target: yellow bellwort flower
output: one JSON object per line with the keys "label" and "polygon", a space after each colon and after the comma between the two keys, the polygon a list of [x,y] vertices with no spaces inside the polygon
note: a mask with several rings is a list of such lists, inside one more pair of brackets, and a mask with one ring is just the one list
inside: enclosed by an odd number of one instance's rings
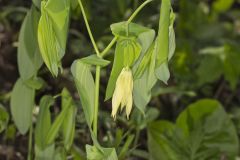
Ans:
{"label": "yellow bellwort flower", "polygon": [[132,109],[133,99],[132,95],[133,85],[133,77],[131,69],[128,67],[124,67],[118,77],[113,95],[112,102],[112,116],[115,120],[116,119],[116,115],[119,107],[121,104],[121,111],[126,105],[126,111],[127,117],[129,120],[129,116]]}

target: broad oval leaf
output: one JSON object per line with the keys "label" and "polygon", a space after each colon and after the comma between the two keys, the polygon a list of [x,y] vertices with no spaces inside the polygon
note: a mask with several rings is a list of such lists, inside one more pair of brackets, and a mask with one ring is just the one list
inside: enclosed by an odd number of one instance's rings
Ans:
{"label": "broad oval leaf", "polygon": [[90,65],[83,63],[80,58],[80,60],[75,60],[72,65],[71,68],[71,72],[74,78],[75,84],[77,88],[80,98],[83,109],[86,119],[87,122],[90,128],[93,121],[94,107],[94,101],[95,93],[94,95],[95,87],[94,80],[91,73],[90,69]]}
{"label": "broad oval leaf", "polygon": [[42,57],[46,65],[50,71],[54,76],[58,76],[58,68],[62,69],[61,68],[61,59],[65,53],[67,34],[69,19],[70,2],[69,0],[63,1],[53,0],[49,0],[47,1],[42,1],[41,4],[41,16],[39,21],[38,30],[38,41]]}
{"label": "broad oval leaf", "polygon": [[10,103],[11,109],[11,113],[14,121],[21,134],[25,134],[28,130],[32,122],[32,113],[34,105],[34,100],[35,90],[25,85],[22,79],[18,79],[14,86],[13,90],[12,90]]}
{"label": "broad oval leaf", "polygon": [[40,54],[37,39],[37,27],[40,16],[39,12],[38,12],[34,6],[28,11],[28,12],[25,18],[21,27],[19,38],[18,51],[17,57],[18,61],[18,67],[20,75],[20,76],[23,80],[27,80],[35,76],[36,76],[38,70],[41,66],[43,62]]}

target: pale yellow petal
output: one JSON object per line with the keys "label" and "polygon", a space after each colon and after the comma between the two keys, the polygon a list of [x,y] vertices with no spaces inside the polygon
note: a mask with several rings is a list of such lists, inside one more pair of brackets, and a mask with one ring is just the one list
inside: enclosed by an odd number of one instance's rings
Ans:
{"label": "pale yellow petal", "polygon": [[126,109],[127,119],[129,119],[129,115],[130,115],[132,109],[133,101],[132,95],[131,96],[130,94],[127,102]]}
{"label": "pale yellow petal", "polygon": [[120,72],[120,74],[116,82],[115,90],[114,91],[112,101],[112,116],[115,120],[117,112],[120,104],[122,100],[124,93],[122,89],[122,82],[124,78]]}

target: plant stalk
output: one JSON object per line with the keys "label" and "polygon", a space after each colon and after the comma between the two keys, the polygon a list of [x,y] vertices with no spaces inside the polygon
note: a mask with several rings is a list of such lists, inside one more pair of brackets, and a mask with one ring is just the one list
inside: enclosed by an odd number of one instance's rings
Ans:
{"label": "plant stalk", "polygon": [[96,66],[96,70],[95,85],[95,93],[94,108],[94,112],[93,127],[93,132],[97,138],[97,134],[98,118],[98,114],[99,100],[99,96],[100,80],[100,74],[101,70],[100,66]]}
{"label": "plant stalk", "polygon": [[153,1],[154,0],[147,0],[139,6],[129,18],[127,21],[127,23],[130,23],[142,9],[144,7],[149,3]]}
{"label": "plant stalk", "polygon": [[[96,70],[95,85],[95,90],[94,107],[94,111],[93,128],[93,132],[97,138],[97,130],[98,114],[99,98],[99,92],[100,76],[100,66],[96,66]],[[96,43],[92,34],[91,28],[90,28],[85,11],[81,0],[78,0],[83,16],[87,29],[88,33],[90,38],[95,51],[98,57],[99,56],[100,58],[100,53]]]}
{"label": "plant stalk", "polygon": [[80,6],[83,16],[87,29],[89,36],[93,45],[95,51],[98,57],[99,55],[100,57],[100,53],[96,43],[92,34],[92,32],[88,22],[86,14],[81,0],[78,0]]}

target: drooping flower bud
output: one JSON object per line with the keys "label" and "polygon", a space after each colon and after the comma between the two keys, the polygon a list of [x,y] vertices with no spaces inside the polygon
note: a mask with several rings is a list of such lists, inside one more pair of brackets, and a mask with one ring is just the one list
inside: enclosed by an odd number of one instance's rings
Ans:
{"label": "drooping flower bud", "polygon": [[118,77],[113,95],[112,102],[112,116],[115,120],[116,119],[116,115],[118,110],[121,104],[121,110],[125,107],[126,107],[126,111],[127,117],[129,120],[129,116],[132,109],[133,99],[132,95],[133,85],[133,78],[131,69],[128,67],[124,67]]}

